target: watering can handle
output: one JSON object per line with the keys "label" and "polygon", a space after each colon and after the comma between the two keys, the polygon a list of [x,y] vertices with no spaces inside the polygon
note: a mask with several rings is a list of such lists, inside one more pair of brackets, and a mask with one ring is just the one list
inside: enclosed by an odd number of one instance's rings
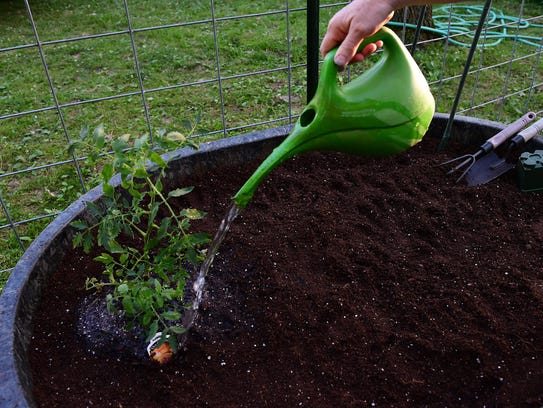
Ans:
{"label": "watering can handle", "polygon": [[[381,58],[383,64],[386,64],[389,59],[393,56],[404,54],[405,49],[401,43],[398,42],[402,41],[389,29],[383,26],[378,32],[367,38],[361,43],[357,51],[358,53],[367,45],[380,40],[383,41],[383,55]],[[334,62],[334,57],[338,50],[338,48],[334,48],[325,55],[321,70],[319,85],[323,88],[337,88],[336,78],[339,68]],[[402,63],[399,61],[405,61],[405,59],[400,60],[396,57],[394,63]],[[401,69],[398,65],[397,69]]]}

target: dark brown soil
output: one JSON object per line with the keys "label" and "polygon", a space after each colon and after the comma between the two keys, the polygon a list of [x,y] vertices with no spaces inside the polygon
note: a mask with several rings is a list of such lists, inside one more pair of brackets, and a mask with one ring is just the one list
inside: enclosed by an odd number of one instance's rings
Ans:
{"label": "dark brown soil", "polygon": [[[308,153],[290,160],[272,172],[234,223],[210,272],[205,300],[197,323],[179,360],[166,367],[146,366],[119,359],[89,354],[74,334],[75,310],[82,295],[85,274],[99,273],[90,258],[76,251],[68,255],[51,282],[37,319],[30,357],[37,401],[41,407],[297,407],[411,407],[415,406],[508,407],[539,406],[543,403],[543,218],[541,195],[519,193],[513,172],[490,184],[471,188],[455,183],[434,165],[459,152],[436,153],[437,141],[428,139],[403,154],[392,158],[368,159],[333,153]],[[230,205],[229,199],[255,167],[240,168],[223,168],[189,183],[197,187],[188,204],[208,212],[207,220],[195,226],[213,234]]]}

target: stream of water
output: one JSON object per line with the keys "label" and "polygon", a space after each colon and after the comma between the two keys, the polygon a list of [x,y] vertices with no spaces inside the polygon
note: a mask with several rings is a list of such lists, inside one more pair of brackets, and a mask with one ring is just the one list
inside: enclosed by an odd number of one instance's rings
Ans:
{"label": "stream of water", "polygon": [[234,202],[229,209],[226,215],[221,222],[208,250],[205,259],[201,265],[199,271],[198,276],[193,284],[193,288],[195,295],[191,308],[184,313],[183,320],[183,325],[188,332],[195,322],[199,307],[202,299],[203,291],[205,284],[205,279],[219,248],[227,233],[233,220],[237,217],[241,210]]}

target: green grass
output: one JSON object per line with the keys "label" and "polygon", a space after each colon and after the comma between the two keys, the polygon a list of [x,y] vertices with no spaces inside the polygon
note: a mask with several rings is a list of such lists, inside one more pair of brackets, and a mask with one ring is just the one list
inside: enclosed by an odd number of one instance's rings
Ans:
{"label": "green grass", "polygon": [[[223,92],[224,119],[217,77],[214,35],[208,2],[149,1],[133,0],[129,2],[131,19],[152,129],[182,130],[184,121],[202,117],[197,130],[207,136],[201,140],[223,137],[223,120],[227,129],[241,129],[228,132],[227,136],[265,128],[271,125],[247,126],[284,117],[270,126],[289,124],[289,114],[298,115],[306,104],[305,67],[295,68],[290,79],[291,103],[289,107],[289,78],[286,71],[258,72],[286,67],[288,62],[286,34],[290,30],[291,65],[305,64],[306,41],[305,10],[291,10],[287,27],[284,13],[268,13],[285,8],[285,1],[274,0],[266,2],[217,1],[215,13]],[[83,126],[93,127],[103,123],[111,137],[148,132],[132,52],[123,2],[109,0],[81,1],[50,0],[30,3],[41,42],[53,42],[44,45],[45,56],[59,102],[65,104],[124,95],[120,98],[62,108],[62,114],[70,138],[76,137]],[[66,149],[68,141],[56,110],[49,110],[18,117],[0,120],[0,175],[72,159]],[[83,192],[73,164],[66,164],[0,178],[0,192],[14,223],[61,211]],[[54,102],[37,47],[29,47],[0,52],[0,116],[53,106]],[[459,109],[468,109],[473,99],[476,105],[525,88],[543,81],[541,68],[533,79],[537,57],[533,56],[509,65],[498,66],[468,77]],[[442,41],[420,46],[415,57],[430,82],[461,74],[468,51],[465,47],[449,46],[445,68],[442,73],[444,45]],[[8,0],[0,2],[0,49],[35,43],[23,2]],[[528,108],[539,111],[543,105],[542,88],[531,91],[469,111],[469,115],[508,122],[516,118]],[[10,228],[0,229],[0,271],[13,267],[23,251]],[[472,67],[493,66],[512,57],[513,41],[507,40],[500,45],[476,54]],[[441,113],[449,111],[458,87],[458,78],[432,87]],[[18,225],[18,231],[25,246],[31,242],[48,222],[49,218]],[[517,1],[495,0],[493,6],[514,17],[519,13]],[[324,33],[329,19],[341,6],[334,6],[321,9],[321,38]],[[541,16],[543,9],[541,2],[527,2],[524,17]],[[114,32],[119,34],[77,41],[54,43],[59,40]],[[81,171],[85,181],[94,180],[94,170],[81,160]],[[533,47],[516,45],[515,58],[538,51]],[[189,25],[149,30],[143,28],[190,22]],[[305,8],[306,1],[290,0],[290,8]],[[362,72],[367,64],[352,69],[353,76]],[[0,225],[8,224],[4,212],[0,210]],[[3,272],[0,276],[0,289],[8,274]],[[540,28],[529,32],[541,36]],[[508,89],[503,85],[509,76]]]}

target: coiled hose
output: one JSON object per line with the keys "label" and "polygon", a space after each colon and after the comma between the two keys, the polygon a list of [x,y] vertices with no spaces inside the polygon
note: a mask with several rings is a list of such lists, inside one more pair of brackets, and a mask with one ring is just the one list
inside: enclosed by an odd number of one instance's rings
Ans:
{"label": "coiled hose", "polygon": [[[465,36],[471,40],[473,39],[474,31],[478,24],[484,6],[470,5],[450,5],[437,7],[433,8],[433,19],[435,27],[422,26],[421,30],[431,32],[445,37],[449,37],[449,42],[458,46],[471,47],[471,41],[467,42],[463,42],[457,39],[459,36]],[[496,46],[506,39],[513,39],[524,44],[538,48],[543,46],[543,38],[531,35],[523,35],[519,34],[520,30],[524,30],[530,28],[543,28],[543,24],[536,24],[524,18],[509,16],[497,9],[489,11],[487,21],[489,28],[485,33],[486,41],[484,45],[486,47]],[[404,26],[415,29],[415,24],[391,21],[386,25],[395,26]],[[513,29],[517,32],[514,35],[507,31]]]}

